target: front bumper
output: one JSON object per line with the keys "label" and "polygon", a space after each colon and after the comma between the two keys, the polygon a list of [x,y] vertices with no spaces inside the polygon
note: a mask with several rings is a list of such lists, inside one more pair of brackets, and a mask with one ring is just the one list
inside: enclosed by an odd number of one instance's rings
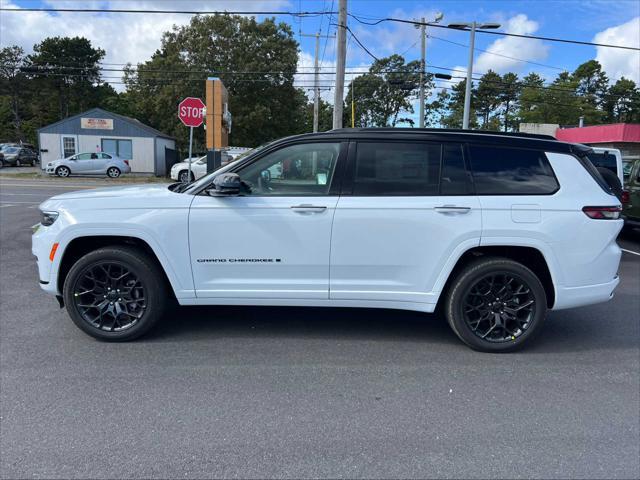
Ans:
{"label": "front bumper", "polygon": [[42,290],[50,294],[55,295],[59,293],[57,287],[57,269],[54,271],[54,264],[57,268],[62,251],[59,247],[53,261],[50,258],[52,247],[56,243],[55,239],[56,235],[54,225],[50,227],[45,227],[39,224],[33,226],[32,243],[32,253],[36,258],[38,270],[39,283]]}

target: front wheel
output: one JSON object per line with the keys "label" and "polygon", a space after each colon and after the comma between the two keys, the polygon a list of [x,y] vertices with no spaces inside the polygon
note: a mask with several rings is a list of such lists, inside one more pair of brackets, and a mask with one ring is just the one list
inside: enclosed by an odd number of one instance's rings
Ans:
{"label": "front wheel", "polygon": [[512,260],[496,257],[477,260],[467,265],[458,275],[452,284],[446,299],[445,312],[448,322],[458,337],[473,349],[486,352],[503,352],[516,350],[532,338],[540,329],[547,312],[547,302],[544,288],[537,276],[525,266]]}
{"label": "front wheel", "polygon": [[57,176],[62,177],[64,178],[69,176],[70,174],[71,173],[69,168],[64,166],[60,166],[62,167],[58,167],[55,172]]}
{"label": "front wheel", "polygon": [[190,176],[189,174],[190,173],[186,170],[180,172],[178,176],[178,180],[182,183],[189,183],[189,182],[194,180],[194,176],[192,172]]}
{"label": "front wheel", "polygon": [[168,294],[162,271],[155,261],[143,252],[135,248],[115,246],[98,249],[84,256],[72,267],[64,282],[63,292],[66,308],[73,322],[86,333],[95,338],[108,341],[125,341],[137,338],[149,331],[159,320],[164,312]]}
{"label": "front wheel", "polygon": [[107,176],[111,178],[117,178],[119,177],[121,173],[119,169],[115,167],[110,167],[107,171]]}

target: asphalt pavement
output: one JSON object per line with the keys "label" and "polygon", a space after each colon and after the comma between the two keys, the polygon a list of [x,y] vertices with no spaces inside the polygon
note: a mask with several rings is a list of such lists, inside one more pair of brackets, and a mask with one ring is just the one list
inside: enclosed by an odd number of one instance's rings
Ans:
{"label": "asphalt pavement", "polygon": [[620,272],[622,281],[612,302],[552,313],[535,343],[522,352],[504,355],[479,354],[462,345],[439,316],[389,310],[233,307],[176,309],[154,334],[134,343],[110,344],[93,340],[76,328],[54,299],[39,290],[35,261],[30,252],[30,227],[39,220],[37,205],[51,195],[96,184],[79,180],[48,182],[0,179],[0,477],[5,478],[263,478],[267,477],[470,478],[640,478],[640,230],[625,233],[619,241],[624,251]]}

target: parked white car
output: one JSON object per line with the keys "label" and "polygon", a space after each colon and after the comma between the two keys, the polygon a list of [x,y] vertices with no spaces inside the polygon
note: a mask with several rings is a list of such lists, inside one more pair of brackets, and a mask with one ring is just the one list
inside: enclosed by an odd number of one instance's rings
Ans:
{"label": "parked white car", "polygon": [[592,151],[589,155],[590,161],[597,167],[607,169],[616,174],[620,181],[620,185],[624,185],[623,166],[622,156],[620,150],[612,148],[598,147],[591,147]]}
{"label": "parked white car", "polygon": [[539,136],[421,129],[345,129],[287,138],[273,143],[191,184],[143,185],[72,192],[56,196],[40,204],[42,222],[34,229],[32,250],[37,259],[40,286],[57,297],[77,326],[93,337],[110,341],[130,340],[144,334],[160,320],[171,296],[181,305],[278,305],[386,308],[433,312],[441,309],[458,338],[475,349],[492,352],[515,350],[540,332],[548,310],[558,310],[608,301],[619,283],[618,270],[621,252],[615,240],[622,227],[621,205],[587,157],[591,149]]}
{"label": "parked white car", "polygon": [[[191,173],[191,179],[189,176],[189,159],[185,159],[184,161],[173,165],[170,171],[170,177],[171,179],[185,183],[202,178],[207,172],[207,157],[205,156],[196,158],[192,158]],[[222,164],[223,166],[232,161],[233,161],[233,157],[225,152],[222,152]]]}
{"label": "parked white car", "polygon": [[186,183],[203,177],[206,173],[207,169],[207,159],[205,155],[201,157],[192,159],[191,170],[191,178],[189,178],[189,166],[188,159],[182,162],[173,165],[170,172],[170,178],[174,180]]}
{"label": "parked white car", "polygon": [[71,175],[106,175],[111,178],[117,178],[122,174],[126,174],[131,172],[129,161],[120,158],[113,154],[101,152],[79,153],[63,159],[55,160],[46,164],[45,169],[46,173],[63,177],[68,177]]}

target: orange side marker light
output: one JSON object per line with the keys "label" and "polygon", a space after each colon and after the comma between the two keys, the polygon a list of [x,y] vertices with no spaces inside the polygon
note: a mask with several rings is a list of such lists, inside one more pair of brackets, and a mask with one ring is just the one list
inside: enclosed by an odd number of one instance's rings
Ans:
{"label": "orange side marker light", "polygon": [[53,244],[50,252],[49,259],[53,262],[59,243],[57,242]]}

